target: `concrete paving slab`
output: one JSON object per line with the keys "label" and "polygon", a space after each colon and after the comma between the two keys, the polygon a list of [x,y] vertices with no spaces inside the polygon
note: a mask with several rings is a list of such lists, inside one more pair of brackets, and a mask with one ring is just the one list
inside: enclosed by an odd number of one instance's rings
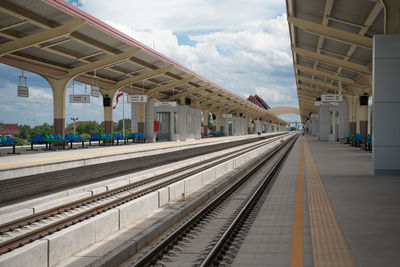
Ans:
{"label": "concrete paving slab", "polygon": [[373,176],[372,159],[373,154],[348,145],[335,143],[318,142],[316,138],[307,136],[307,141],[318,168],[320,175],[341,227],[357,265],[362,266],[397,266],[400,261],[400,216],[399,208],[400,202],[400,176]]}
{"label": "concrete paving slab", "polygon": [[0,267],[14,267],[18,266],[31,267],[37,267],[48,266],[48,244],[47,240],[38,240],[33,242],[6,254],[0,257]]}
{"label": "concrete paving slab", "polygon": [[174,201],[179,201],[184,199],[185,195],[185,184],[183,180],[182,180],[169,185],[168,184],[169,194],[169,199],[171,202]]}
{"label": "concrete paving slab", "polygon": [[162,207],[169,203],[169,189],[167,188],[164,188],[157,190],[158,194],[158,207]]}
{"label": "concrete paving slab", "polygon": [[33,208],[25,208],[15,211],[0,212],[0,225],[5,223],[19,219],[33,214],[34,211]]}
{"label": "concrete paving slab", "polygon": [[158,196],[158,192],[153,192],[124,204],[118,207],[120,214],[120,229],[145,218],[153,211],[158,208],[159,204]]}
{"label": "concrete paving slab", "polygon": [[199,173],[185,179],[184,182],[184,188],[185,196],[187,196],[191,194],[193,192],[200,189],[203,185],[203,182],[202,173]]}
{"label": "concrete paving slab", "polygon": [[42,211],[50,209],[54,207],[58,206],[71,202],[87,197],[91,196],[93,194],[90,192],[81,192],[83,193],[75,194],[65,197],[50,201],[47,201],[44,203],[33,206],[34,212],[34,213],[38,213]]}
{"label": "concrete paving slab", "polygon": [[48,241],[49,247],[48,252],[49,266],[54,266],[66,259],[72,256],[78,252],[102,240],[107,236],[118,231],[118,210],[113,210],[94,217],[75,225],[62,230],[44,238]]}

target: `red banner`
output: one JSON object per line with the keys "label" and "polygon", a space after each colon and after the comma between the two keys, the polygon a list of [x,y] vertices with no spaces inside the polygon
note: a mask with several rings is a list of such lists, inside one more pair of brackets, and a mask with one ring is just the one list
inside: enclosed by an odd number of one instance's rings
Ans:
{"label": "red banner", "polygon": [[119,99],[119,97],[123,95],[122,91],[121,93],[118,94],[116,98],[116,103],[114,107],[112,108],[115,109],[118,103]]}

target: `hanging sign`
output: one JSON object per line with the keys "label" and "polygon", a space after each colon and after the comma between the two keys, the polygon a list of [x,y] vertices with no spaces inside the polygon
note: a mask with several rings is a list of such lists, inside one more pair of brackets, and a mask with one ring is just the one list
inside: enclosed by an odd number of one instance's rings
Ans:
{"label": "hanging sign", "polygon": [[329,102],[315,101],[314,104],[314,106],[328,107],[331,106],[339,106],[339,102]]}
{"label": "hanging sign", "polygon": [[130,103],[138,103],[136,102],[142,103],[146,103],[147,101],[147,95],[128,95],[127,102]]}
{"label": "hanging sign", "polygon": [[321,101],[326,102],[339,102],[343,101],[343,95],[337,94],[322,94],[321,97]]}
{"label": "hanging sign", "polygon": [[169,102],[156,102],[155,101],[154,106],[159,107],[172,107],[170,106],[174,107],[177,106],[177,102],[173,101]]}
{"label": "hanging sign", "polygon": [[29,97],[29,87],[25,86],[18,86],[18,97]]}
{"label": "hanging sign", "polygon": [[232,114],[223,114],[223,118],[232,118]]}
{"label": "hanging sign", "polygon": [[72,94],[74,95],[69,95],[69,102],[72,103],[90,103],[90,95],[86,94]]}
{"label": "hanging sign", "polygon": [[91,89],[91,96],[94,97],[99,97],[100,95],[100,91],[98,86],[93,86],[92,84]]}

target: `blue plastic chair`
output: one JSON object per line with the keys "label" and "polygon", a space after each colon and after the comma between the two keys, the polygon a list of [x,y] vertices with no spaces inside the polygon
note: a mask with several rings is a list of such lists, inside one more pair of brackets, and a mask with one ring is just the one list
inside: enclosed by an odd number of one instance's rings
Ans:
{"label": "blue plastic chair", "polygon": [[139,142],[146,142],[146,137],[142,134],[144,133],[137,133],[137,138]]}
{"label": "blue plastic chair", "polygon": [[6,138],[6,142],[4,143],[3,141],[3,145],[10,146],[12,146],[13,150],[13,152],[11,153],[7,153],[10,154],[19,154],[21,153],[16,153],[15,148],[16,145],[21,145],[20,142],[19,142],[12,140],[12,138],[11,137],[7,135],[5,138]]}

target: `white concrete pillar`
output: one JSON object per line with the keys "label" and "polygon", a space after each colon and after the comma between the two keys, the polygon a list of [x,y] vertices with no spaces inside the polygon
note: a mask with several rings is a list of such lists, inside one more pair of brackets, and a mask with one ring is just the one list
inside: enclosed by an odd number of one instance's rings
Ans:
{"label": "white concrete pillar", "polygon": [[390,34],[388,35],[374,35],[373,44],[373,104],[374,108],[373,115],[373,159],[374,173],[377,175],[400,175],[400,115],[400,92],[399,88],[400,80],[400,34]]}
{"label": "white concrete pillar", "polygon": [[218,113],[216,115],[216,131],[220,131],[221,121],[221,115],[222,114]]}
{"label": "white concrete pillar", "polygon": [[65,126],[65,114],[66,94],[67,88],[72,78],[69,78],[58,80],[50,78],[44,77],[49,83],[52,89],[53,95],[53,103],[54,133],[64,136]]}
{"label": "white concrete pillar", "polygon": [[131,132],[133,133],[137,133],[138,131],[138,120],[137,103],[131,103]]}

